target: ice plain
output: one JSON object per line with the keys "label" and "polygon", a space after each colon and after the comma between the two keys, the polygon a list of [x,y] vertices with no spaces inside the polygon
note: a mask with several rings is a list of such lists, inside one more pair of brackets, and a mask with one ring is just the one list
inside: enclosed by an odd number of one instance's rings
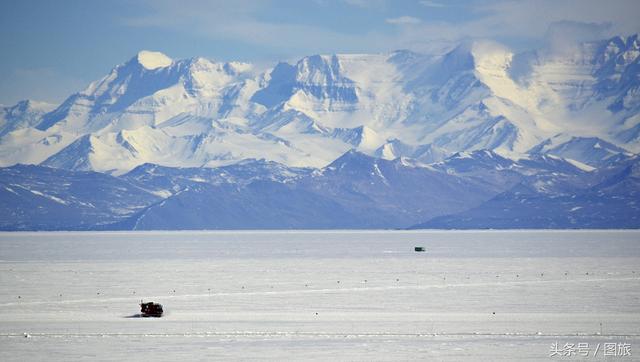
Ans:
{"label": "ice plain", "polygon": [[[218,232],[108,232],[0,233],[0,361],[139,360],[143,361],[210,360],[449,360],[453,361],[540,360],[606,360],[602,350],[595,356],[549,357],[552,343],[589,343],[592,355],[596,345],[606,343],[630,343],[632,356],[618,357],[614,360],[640,360],[640,231],[222,231]],[[162,302],[167,314],[162,318],[137,318],[139,300]],[[414,253],[413,246],[425,246],[426,253]]]}

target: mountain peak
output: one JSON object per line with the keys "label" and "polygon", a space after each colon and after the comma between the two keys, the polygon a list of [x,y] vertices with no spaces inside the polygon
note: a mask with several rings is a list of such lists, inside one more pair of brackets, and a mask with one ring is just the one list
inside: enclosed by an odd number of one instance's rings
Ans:
{"label": "mountain peak", "polygon": [[31,99],[26,99],[18,101],[15,105],[3,107],[9,109],[14,112],[23,112],[27,111],[31,109],[40,110],[44,112],[50,111],[55,108],[55,105],[48,103],[39,101],[35,101]]}
{"label": "mountain peak", "polygon": [[359,168],[355,165],[359,165],[362,167],[368,167],[378,159],[367,155],[354,149],[350,149],[350,150],[346,152],[327,166],[324,168],[327,169],[341,170],[347,165],[351,165],[355,168]]}
{"label": "mountain peak", "polygon": [[160,52],[156,52],[152,51],[142,50],[136,55],[136,59],[138,63],[148,70],[152,70],[169,66],[173,63],[173,60],[164,54]]}
{"label": "mountain peak", "polygon": [[[204,166],[211,167],[255,156],[292,165],[321,167],[350,148],[386,159],[409,157],[426,164],[442,161],[455,152],[482,149],[499,150],[503,155],[517,159],[541,141],[558,134],[568,135],[544,147],[543,153],[550,153],[597,167],[608,164],[615,157],[629,157],[616,146],[636,153],[640,148],[640,136],[637,65],[636,36],[612,39],[623,50],[613,51],[607,62],[591,63],[602,41],[563,58],[549,59],[537,52],[518,57],[505,47],[490,41],[468,41],[446,54],[419,54],[402,50],[387,54],[309,55],[294,63],[280,63],[272,69],[252,68],[250,64],[211,60],[201,57],[173,60],[159,52],[141,51],[83,90],[71,96],[55,110],[47,113],[17,112],[15,118],[4,108],[0,109],[0,128],[6,123],[4,134],[36,124],[37,130],[18,132],[0,146],[0,163],[32,160],[32,144],[39,144],[38,159],[47,159],[84,133],[97,135],[95,157],[97,170],[128,170],[141,162],[151,161],[166,165]],[[549,151],[577,135],[598,137],[607,141],[572,142],[562,149]],[[491,159],[494,154],[459,154],[455,161]],[[120,130],[136,131],[135,141],[125,142],[129,136]],[[79,150],[86,155],[87,147]]]}
{"label": "mountain peak", "polygon": [[54,105],[43,102],[38,102],[27,99],[26,100],[22,100],[12,106],[0,106],[0,137],[15,130],[34,126],[38,124],[42,116],[56,107]]}
{"label": "mountain peak", "polygon": [[470,70],[479,67],[488,67],[503,66],[508,60],[512,54],[508,48],[496,42],[485,40],[468,40],[463,42],[444,56],[444,63],[446,68],[451,71]]}

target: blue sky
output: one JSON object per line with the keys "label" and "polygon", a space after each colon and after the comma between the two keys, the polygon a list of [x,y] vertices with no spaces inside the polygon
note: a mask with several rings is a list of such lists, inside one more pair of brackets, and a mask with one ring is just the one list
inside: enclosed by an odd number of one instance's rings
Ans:
{"label": "blue sky", "polygon": [[143,49],[162,51],[174,59],[201,56],[219,60],[240,60],[264,64],[319,53],[347,53],[382,52],[406,48],[424,52],[440,52],[452,44],[468,38],[486,38],[502,42],[516,50],[543,47],[550,34],[566,34],[581,40],[618,34],[626,35],[640,31],[640,1],[632,0],[605,1],[601,0],[489,0],[485,1],[427,0],[298,0],[242,0],[224,1],[112,0],[108,1],[76,0],[53,1],[47,0],[5,0],[0,3],[0,80],[0,104],[11,104],[26,98],[61,103],[69,94],[81,90],[89,82],[106,74],[114,65],[122,63]]}

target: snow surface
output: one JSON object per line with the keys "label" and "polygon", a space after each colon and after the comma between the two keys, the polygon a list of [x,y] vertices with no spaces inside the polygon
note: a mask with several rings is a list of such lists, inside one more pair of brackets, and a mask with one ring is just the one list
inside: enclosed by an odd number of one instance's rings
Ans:
{"label": "snow surface", "polygon": [[137,59],[140,64],[147,69],[152,70],[154,69],[166,67],[172,64],[173,60],[164,54],[159,52],[147,51],[140,51],[137,56]]}
{"label": "snow surface", "polygon": [[[256,232],[18,233],[0,233],[0,361],[137,360],[150,361],[242,359],[296,360],[430,360],[479,361],[548,360],[551,343],[580,343],[631,343],[633,357],[619,360],[635,360],[640,339],[640,231],[517,231],[421,232],[375,231],[347,232],[286,231]],[[159,319],[137,318],[139,300],[162,302],[167,315]],[[425,246],[426,253],[414,253],[413,246]]]}

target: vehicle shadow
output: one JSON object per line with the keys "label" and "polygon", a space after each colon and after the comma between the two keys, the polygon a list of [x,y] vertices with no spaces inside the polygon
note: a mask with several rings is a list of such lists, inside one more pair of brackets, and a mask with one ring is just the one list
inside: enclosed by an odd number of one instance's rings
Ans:
{"label": "vehicle shadow", "polygon": [[160,318],[160,316],[156,316],[144,315],[141,313],[138,313],[130,315],[126,316],[121,317],[123,318]]}
{"label": "vehicle shadow", "polygon": [[140,313],[136,313],[136,314],[129,315],[127,316],[122,317],[124,318],[147,318],[147,316],[144,316],[144,315]]}

